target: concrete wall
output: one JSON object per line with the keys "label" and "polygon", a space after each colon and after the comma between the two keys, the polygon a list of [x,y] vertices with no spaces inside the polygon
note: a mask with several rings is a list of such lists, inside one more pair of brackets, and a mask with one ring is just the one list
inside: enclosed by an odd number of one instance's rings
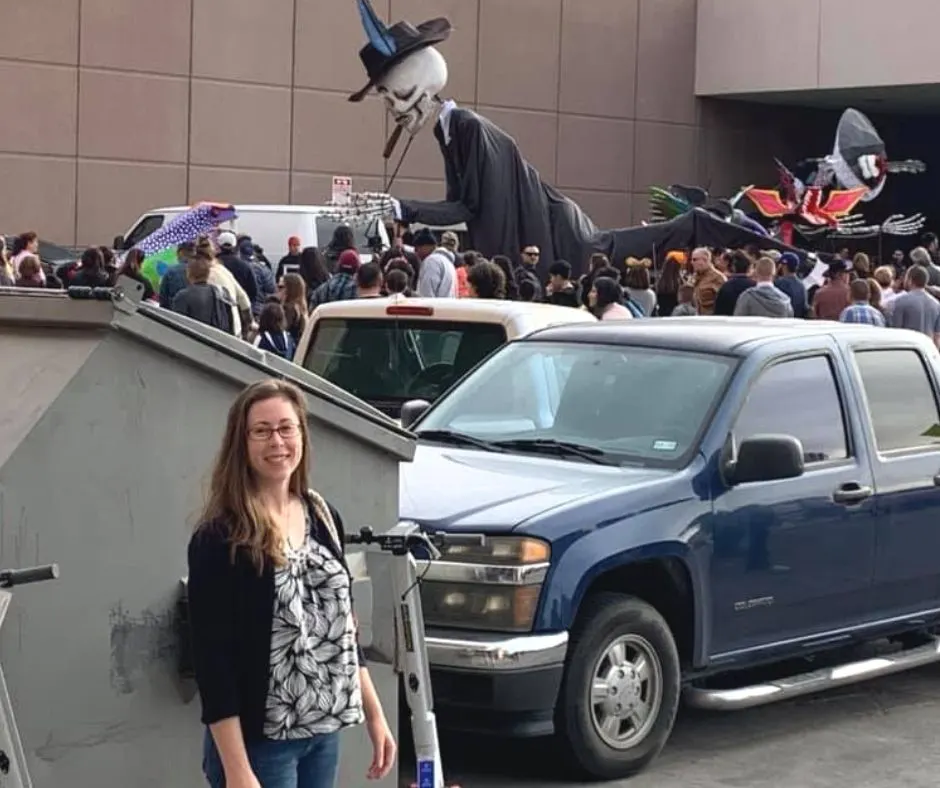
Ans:
{"label": "concrete wall", "polygon": [[[23,331],[7,328],[0,331],[0,370],[10,386],[5,389],[6,421],[22,421],[27,427],[0,430],[4,462],[0,468],[0,549],[3,567],[59,562],[62,575],[58,581],[18,589],[0,637],[0,652],[35,788],[130,786],[137,788],[201,787],[199,703],[175,678],[178,653],[172,606],[186,568],[185,549],[206,476],[223,430],[227,408],[239,387],[206,370],[161,352],[117,332],[72,332],[66,342],[62,332],[33,326]],[[315,485],[341,510],[349,526],[391,524],[398,512],[398,461],[322,422],[313,410],[310,421],[315,450],[312,466]],[[341,786],[362,786],[372,751],[361,727],[347,735]],[[391,721],[397,716],[397,684],[388,665],[372,664]],[[381,785],[390,788],[397,782],[391,777]]]}
{"label": "concrete wall", "polygon": [[936,55],[935,30],[940,14],[936,0],[772,0],[699,0],[695,91],[700,97],[762,92],[912,85],[940,83],[940,56]]}

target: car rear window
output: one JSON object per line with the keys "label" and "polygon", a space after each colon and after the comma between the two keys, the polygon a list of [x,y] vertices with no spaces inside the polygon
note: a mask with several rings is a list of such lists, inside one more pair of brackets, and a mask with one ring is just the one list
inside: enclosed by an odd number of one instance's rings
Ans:
{"label": "car rear window", "polygon": [[492,352],[507,342],[506,330],[499,324],[420,319],[366,319],[326,318],[317,321],[303,364],[305,368],[371,404],[393,418],[399,418],[401,405],[411,399],[423,399],[433,402],[452,384]]}

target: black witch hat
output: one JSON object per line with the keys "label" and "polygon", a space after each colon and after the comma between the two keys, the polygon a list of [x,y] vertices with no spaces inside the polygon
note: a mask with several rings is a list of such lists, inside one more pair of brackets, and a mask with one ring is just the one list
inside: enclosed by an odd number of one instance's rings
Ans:
{"label": "black witch hat", "polygon": [[350,102],[361,102],[371,89],[396,65],[408,56],[424,48],[440,43],[448,38],[452,29],[450,21],[445,18],[436,18],[423,23],[416,27],[405,21],[399,22],[389,27],[378,17],[371,5],[370,0],[357,0],[362,21],[369,42],[360,50],[359,55],[369,78],[368,83],[360,90],[348,97]]}

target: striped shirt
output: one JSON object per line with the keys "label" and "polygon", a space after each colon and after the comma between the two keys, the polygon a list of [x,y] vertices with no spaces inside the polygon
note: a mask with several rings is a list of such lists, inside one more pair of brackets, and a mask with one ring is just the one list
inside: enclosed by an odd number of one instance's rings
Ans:
{"label": "striped shirt", "polygon": [[886,325],[882,313],[866,302],[855,302],[843,310],[839,317],[839,321],[843,323],[865,324],[882,327]]}

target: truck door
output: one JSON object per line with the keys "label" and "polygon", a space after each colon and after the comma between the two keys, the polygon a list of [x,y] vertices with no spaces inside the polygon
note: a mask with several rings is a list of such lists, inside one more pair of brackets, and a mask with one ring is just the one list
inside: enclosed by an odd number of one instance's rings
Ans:
{"label": "truck door", "polygon": [[853,354],[870,416],[876,450],[873,463],[879,510],[875,573],[875,597],[881,618],[940,607],[940,439],[940,412],[938,408],[937,383],[924,356],[915,348],[856,349]]}
{"label": "truck door", "polygon": [[721,487],[716,495],[711,576],[713,597],[711,653],[714,657],[837,629],[859,612],[872,582],[875,530],[873,480],[867,457],[859,457],[852,444],[846,393],[838,384],[836,358],[824,352],[775,360],[756,375],[731,431],[735,443],[759,434],[788,434],[801,440],[805,455],[805,474],[800,478]]}

